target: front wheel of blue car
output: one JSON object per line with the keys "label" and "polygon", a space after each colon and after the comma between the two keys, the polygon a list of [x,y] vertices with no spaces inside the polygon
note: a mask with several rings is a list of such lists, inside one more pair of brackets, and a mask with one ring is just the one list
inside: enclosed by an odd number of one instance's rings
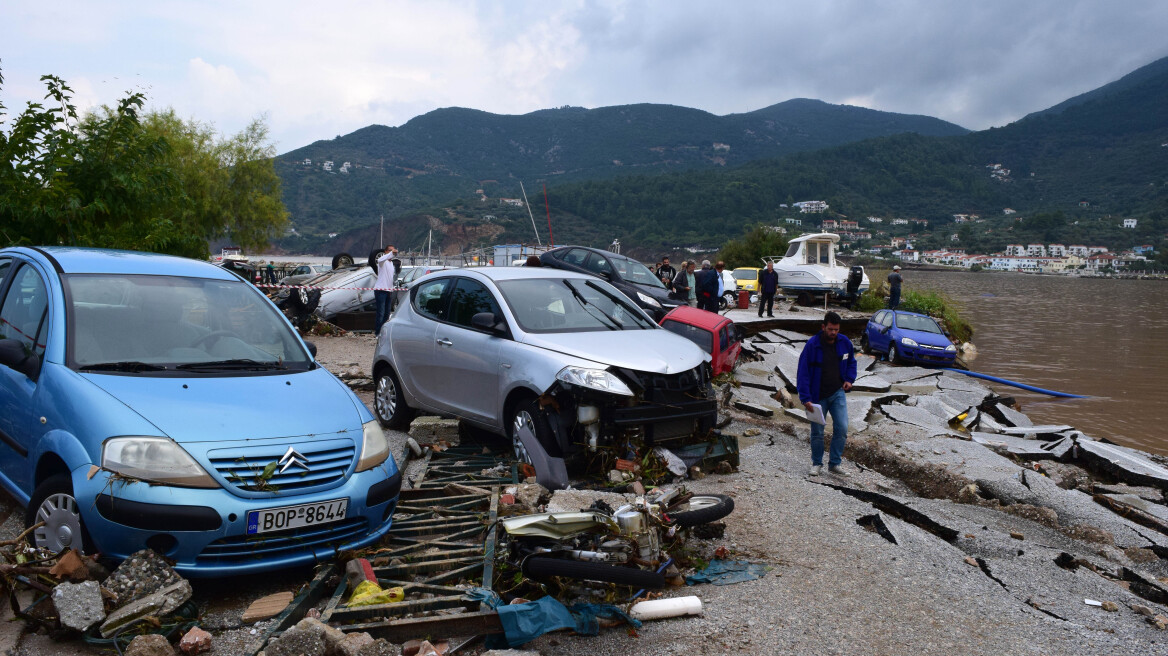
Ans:
{"label": "front wheel of blue car", "polygon": [[42,523],[43,525],[34,530],[30,538],[33,545],[56,552],[75,548],[83,552],[90,550],[90,542],[82,522],[79,504],[73,495],[72,480],[68,474],[63,473],[50,476],[37,487],[32,496],[26,512],[26,528]]}
{"label": "front wheel of blue car", "polygon": [[893,364],[901,364],[903,360],[898,351],[896,347],[895,341],[890,343],[888,351],[888,361]]}

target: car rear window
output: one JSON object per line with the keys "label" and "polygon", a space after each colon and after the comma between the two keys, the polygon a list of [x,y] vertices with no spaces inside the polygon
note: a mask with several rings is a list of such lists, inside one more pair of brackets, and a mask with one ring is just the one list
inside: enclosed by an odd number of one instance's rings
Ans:
{"label": "car rear window", "polygon": [[700,347],[706,353],[712,353],[713,338],[713,334],[707,330],[673,320],[667,320],[661,325],[667,330],[686,338]]}

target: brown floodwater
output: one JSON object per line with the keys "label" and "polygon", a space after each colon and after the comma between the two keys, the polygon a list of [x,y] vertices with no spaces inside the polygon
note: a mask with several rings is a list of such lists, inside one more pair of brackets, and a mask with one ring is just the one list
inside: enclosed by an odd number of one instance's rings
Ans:
{"label": "brown floodwater", "polygon": [[1035,423],[1069,424],[1094,437],[1104,437],[1123,445],[1168,455],[1168,401],[1165,397],[1168,375],[1168,282],[1083,278],[1010,273],[909,271],[904,271],[904,289],[936,289],[958,302],[964,314],[973,325],[977,357],[969,362],[971,370],[1061,392],[1090,395],[1090,399],[1059,399],[1000,385],[990,385],[1001,394],[1014,396]]}

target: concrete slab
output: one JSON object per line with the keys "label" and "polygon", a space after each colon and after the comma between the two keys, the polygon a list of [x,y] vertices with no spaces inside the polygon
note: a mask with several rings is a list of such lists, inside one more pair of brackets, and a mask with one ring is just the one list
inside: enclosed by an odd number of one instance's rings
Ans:
{"label": "concrete slab", "polygon": [[976,412],[976,408],[984,401],[988,394],[976,391],[956,390],[943,390],[933,394],[933,396],[939,399],[947,405],[962,412],[966,412],[972,409]]}
{"label": "concrete slab", "polygon": [[1091,440],[1077,439],[1080,457],[1097,467],[1104,469],[1124,482],[1140,485],[1148,485],[1168,490],[1168,469],[1154,462],[1141,452],[1117,445]]}
{"label": "concrete slab", "polygon": [[1009,477],[1020,471],[1019,465],[978,443],[952,437],[935,437],[930,439],[909,441],[901,444],[902,451],[910,452],[914,461],[945,466],[950,472],[972,480],[987,477]]}
{"label": "concrete slab", "polygon": [[1147,501],[1139,496],[1130,494],[1109,494],[1102,495],[1131,506],[1158,519],[1168,525],[1168,506]]}
{"label": "concrete slab", "polygon": [[946,433],[949,429],[947,421],[938,416],[929,410],[923,408],[907,406],[899,403],[892,403],[882,407],[883,412],[895,421],[911,424],[938,433]]}
{"label": "concrete slab", "polygon": [[985,446],[999,453],[1007,453],[1021,458],[1025,460],[1041,460],[1058,459],[1055,454],[1043,448],[1048,443],[1009,435],[975,432],[971,436],[972,441]]}
{"label": "concrete slab", "polygon": [[999,475],[980,478],[976,481],[980,489],[1007,503],[1022,503],[1050,508],[1057,513],[1060,526],[1088,525],[1107,531],[1114,539],[1115,545],[1120,548],[1137,547],[1146,548],[1154,545],[1168,547],[1168,537],[1134,523],[1119,516],[1095,502],[1091,496],[1077,490],[1066,490],[1061,488],[1051,479],[1034,472],[1021,469],[1016,475],[1004,477]]}
{"label": "concrete slab", "polygon": [[944,372],[939,376],[938,383],[939,388],[946,390],[956,390],[976,392],[984,392],[987,396],[992,393],[992,390],[976,381],[976,380],[958,373],[948,372]]}
{"label": "concrete slab", "polygon": [[856,357],[857,363],[857,368],[858,372],[870,372],[876,362],[876,358],[872,356],[861,353],[857,353]]}
{"label": "concrete slab", "polygon": [[1008,406],[998,403],[996,408],[1010,426],[1018,427],[1029,426],[1033,426],[1032,420],[1024,414]]}
{"label": "concrete slab", "polygon": [[[919,367],[905,366],[896,366],[881,362],[874,365],[872,371],[880,375],[884,378],[895,384],[905,383],[910,381],[939,376],[940,372]],[[930,381],[930,384],[936,384],[936,381]]]}
{"label": "concrete slab", "polygon": [[1151,501],[1157,503],[1163,503],[1166,499],[1163,491],[1157,488],[1145,486],[1131,486],[1124,484],[1108,484],[1096,483],[1092,485],[1092,490],[1097,493],[1108,494],[1131,495],[1137,496],[1147,501]]}
{"label": "concrete slab", "polygon": [[982,432],[995,433],[1001,433],[1005,427],[1001,424],[987,412],[982,412],[979,417],[977,424],[977,428]]}
{"label": "concrete slab", "polygon": [[734,379],[742,385],[769,391],[773,393],[777,391],[779,386],[783,384],[773,369],[767,368],[764,361],[740,364],[734,371]]}
{"label": "concrete slab", "polygon": [[1058,439],[1064,437],[1063,433],[1072,427],[1065,425],[1033,425],[1035,426],[1013,427],[1004,427],[1001,432],[1006,435],[1027,436],[1034,436],[1040,439]]}
{"label": "concrete slab", "polygon": [[797,389],[797,382],[798,362],[800,353],[791,346],[777,346],[774,355],[765,359],[768,364],[773,363],[773,366],[787,384],[790,389]]}
{"label": "concrete slab", "polygon": [[814,333],[819,331],[819,326],[815,326],[815,330],[808,334],[805,334],[789,330],[777,329],[768,330],[767,332],[784,341],[789,342],[806,342]]}
{"label": "concrete slab", "polygon": [[861,391],[882,393],[890,391],[891,387],[891,383],[878,375],[869,373],[869,374],[859,376],[854,384],[852,389],[856,391]]}
{"label": "concrete slab", "polygon": [[919,396],[910,398],[905,404],[911,407],[916,407],[927,411],[933,414],[944,421],[946,427],[954,420],[964,413],[964,408],[953,407],[946,403],[938,395],[928,395],[926,396]]}

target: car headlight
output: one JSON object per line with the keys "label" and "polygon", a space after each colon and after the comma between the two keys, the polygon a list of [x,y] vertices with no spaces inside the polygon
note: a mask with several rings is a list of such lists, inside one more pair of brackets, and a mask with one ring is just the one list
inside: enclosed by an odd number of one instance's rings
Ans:
{"label": "car headlight", "polygon": [[902,345],[912,347],[918,347],[918,343],[914,340],[910,338],[906,337],[902,337],[900,341],[901,341]]}
{"label": "car headlight", "polygon": [[122,475],[156,483],[175,486],[199,488],[219,488],[219,484],[182,448],[170,438],[141,436],[127,436],[108,439],[102,447],[102,468]]}
{"label": "car headlight", "polygon": [[363,424],[363,442],[361,456],[356,468],[356,472],[362,472],[380,465],[387,459],[389,452],[389,444],[378,422],[374,420]]}
{"label": "car headlight", "polygon": [[572,366],[566,366],[555,376],[558,380],[583,387],[625,396],[633,396],[632,390],[622,381],[607,370]]}
{"label": "car headlight", "polygon": [[956,346],[952,344],[949,344],[945,349],[946,352],[950,352],[955,353],[957,350]]}
{"label": "car headlight", "polygon": [[637,292],[637,297],[644,303],[652,307],[659,308],[662,306],[656,299],[641,292]]}

